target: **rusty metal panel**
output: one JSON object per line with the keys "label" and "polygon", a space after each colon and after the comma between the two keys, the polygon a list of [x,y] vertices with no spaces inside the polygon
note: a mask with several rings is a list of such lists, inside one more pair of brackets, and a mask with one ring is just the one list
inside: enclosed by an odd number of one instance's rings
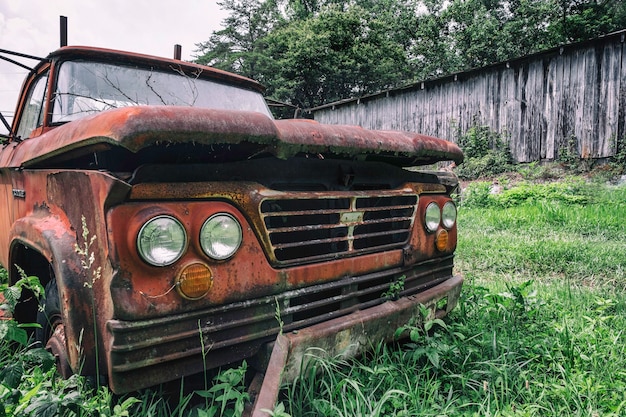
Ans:
{"label": "rusty metal panel", "polygon": [[327,152],[337,155],[380,154],[393,154],[411,159],[414,162],[406,165],[425,165],[444,160],[451,160],[459,164],[463,161],[463,154],[456,144],[440,139],[415,133],[395,131],[367,130],[357,126],[337,125],[327,125],[308,120],[279,120],[275,122],[280,132],[280,143],[276,152],[277,157],[286,157],[293,154],[289,150],[300,147],[303,151],[316,152]]}
{"label": "rusty metal panel", "polygon": [[[116,318],[135,319],[159,315],[174,314],[187,310],[261,296],[277,291],[334,280],[342,276],[360,274],[401,266],[403,259],[402,248],[340,260],[336,259],[318,264],[293,266],[287,270],[279,270],[273,266],[267,256],[269,252],[263,245],[265,239],[254,224],[258,222],[255,217],[247,218],[232,204],[215,200],[205,201],[146,203],[138,202],[120,205],[110,211],[108,217],[109,244],[113,251],[111,256],[116,271],[111,283],[111,291],[117,302],[114,307]],[[162,214],[172,215],[183,223],[191,236],[197,236],[204,221],[215,212],[228,213],[238,219],[243,228],[243,243],[239,250],[229,262],[212,261],[202,251],[197,240],[192,238],[185,254],[177,263],[167,267],[156,267],[148,265],[139,258],[136,248],[136,237],[143,223],[155,215]],[[207,297],[191,304],[185,301],[171,288],[175,285],[177,277],[185,266],[197,262],[204,263],[211,269],[213,276],[213,286]],[[254,213],[257,202],[242,212]],[[205,184],[200,184],[199,188],[206,188]]]}

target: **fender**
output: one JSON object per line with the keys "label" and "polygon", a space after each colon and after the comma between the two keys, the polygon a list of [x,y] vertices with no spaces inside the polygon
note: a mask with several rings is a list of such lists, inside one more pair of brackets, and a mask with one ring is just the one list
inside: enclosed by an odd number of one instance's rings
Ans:
{"label": "fender", "polygon": [[[77,237],[67,218],[52,214],[46,210],[38,210],[30,215],[19,219],[14,223],[10,233],[11,246],[10,251],[10,258],[14,259],[14,252],[18,245],[22,245],[39,253],[49,262],[53,269],[59,290],[62,317],[65,324],[65,332],[68,356],[70,366],[75,373],[94,374],[95,370],[94,366],[95,340],[93,321],[93,299],[90,288],[85,286],[86,278],[79,256],[76,252]],[[17,277],[11,277],[11,282],[15,281]]]}

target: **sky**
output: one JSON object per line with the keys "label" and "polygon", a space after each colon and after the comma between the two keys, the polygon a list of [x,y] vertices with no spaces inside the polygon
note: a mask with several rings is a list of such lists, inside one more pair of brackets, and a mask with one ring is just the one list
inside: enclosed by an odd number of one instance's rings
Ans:
{"label": "sky", "polygon": [[[0,0],[0,48],[40,57],[44,57],[60,47],[60,16],[66,16],[68,23],[68,45],[95,46],[173,58],[175,44],[182,45],[182,59],[191,61],[196,53],[196,44],[208,40],[212,32],[222,28],[221,23],[229,15],[212,0],[15,0]],[[0,59],[0,110],[10,122],[21,86],[27,71]],[[28,65],[34,65],[37,61],[11,58]],[[0,133],[6,133],[6,129],[0,124]]]}

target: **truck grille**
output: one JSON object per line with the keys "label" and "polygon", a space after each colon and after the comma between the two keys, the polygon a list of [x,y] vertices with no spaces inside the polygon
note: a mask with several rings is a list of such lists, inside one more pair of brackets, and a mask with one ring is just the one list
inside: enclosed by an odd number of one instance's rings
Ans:
{"label": "truck grille", "polygon": [[271,245],[271,249],[276,260],[279,264],[308,263],[356,255],[401,247],[407,242],[412,225],[418,200],[418,195],[388,191],[374,195],[348,196],[318,195],[313,198],[309,195],[304,198],[295,198],[291,195],[283,198],[265,199],[259,207]]}

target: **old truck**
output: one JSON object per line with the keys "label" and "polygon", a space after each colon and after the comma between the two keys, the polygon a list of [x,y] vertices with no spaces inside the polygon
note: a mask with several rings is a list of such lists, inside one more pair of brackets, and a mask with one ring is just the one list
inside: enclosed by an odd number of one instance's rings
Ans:
{"label": "old truck", "polygon": [[296,374],[306,348],[318,345],[330,353],[358,354],[373,341],[392,339],[395,331],[426,307],[437,317],[443,316],[457,304],[463,279],[452,270],[457,239],[456,208],[451,194],[459,183],[451,172],[415,169],[444,161],[462,162],[463,152],[453,143],[415,133],[365,130],[359,127],[322,125],[306,119],[274,120],[265,101],[262,86],[249,79],[195,63],[98,48],[64,46],[35,64],[24,82],[12,125],[2,141],[0,152],[0,263],[7,269],[11,283],[19,278],[18,267],[40,279],[46,299],[24,296],[14,315],[17,321],[41,324],[31,337],[54,354],[60,374],[102,375],[115,393],[128,392],[250,358],[272,355],[284,380]]}

